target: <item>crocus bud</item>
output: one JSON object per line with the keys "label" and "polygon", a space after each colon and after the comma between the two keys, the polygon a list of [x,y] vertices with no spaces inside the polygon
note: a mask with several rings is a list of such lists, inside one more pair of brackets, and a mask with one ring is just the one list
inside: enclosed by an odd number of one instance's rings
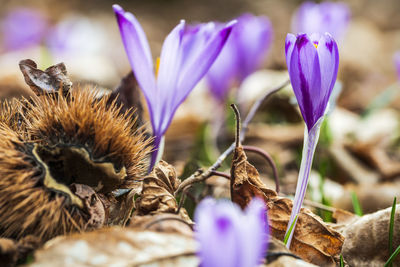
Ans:
{"label": "crocus bud", "polygon": [[337,77],[339,62],[339,57],[337,44],[330,34],[326,33],[322,35],[316,34],[311,35],[303,34],[296,36],[292,34],[287,35],[285,47],[286,59],[291,83],[301,111],[301,113],[309,131],[324,114],[333,88]]}
{"label": "crocus bud", "polygon": [[292,28],[293,32],[298,33],[302,32],[307,34],[318,33],[323,34],[328,31],[334,38],[338,39],[342,38],[345,33],[350,20],[350,10],[347,4],[338,2],[324,2],[319,4],[311,2],[304,2],[298,9],[294,15],[292,21]]}
{"label": "crocus bud", "polygon": [[266,246],[268,239],[268,230],[266,222],[266,212],[265,203],[259,199],[253,199],[244,213],[237,205],[227,201],[218,201],[209,198],[202,201],[197,208],[195,215],[196,227],[196,238],[200,245],[198,255],[200,258],[202,267],[253,267],[257,266],[261,263],[266,251]]}
{"label": "crocus bud", "polygon": [[296,36],[292,34],[287,35],[285,47],[286,59],[291,83],[302,115],[306,125],[305,136],[303,146],[302,159],[296,189],[295,197],[292,211],[288,226],[288,230],[292,224],[294,229],[291,232],[287,231],[288,238],[287,247],[289,247],[294,233],[297,217],[302,205],[306,191],[314,154],[318,141],[321,123],[322,123],[332,91],[336,81],[339,63],[339,57],[337,44],[330,34],[326,33],[322,35],[318,34],[314,34],[310,36],[306,34],[300,34]]}

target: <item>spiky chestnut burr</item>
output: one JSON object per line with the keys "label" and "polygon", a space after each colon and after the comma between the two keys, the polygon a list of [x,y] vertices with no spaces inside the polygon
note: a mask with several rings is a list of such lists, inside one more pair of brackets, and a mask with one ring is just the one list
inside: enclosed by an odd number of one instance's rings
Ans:
{"label": "spiky chestnut burr", "polygon": [[147,169],[146,157],[151,149],[149,145],[150,140],[145,140],[143,130],[134,127],[133,113],[120,113],[120,107],[106,97],[95,99],[93,91],[85,90],[75,90],[65,95],[46,94],[25,101],[24,120],[26,134],[23,138],[5,123],[0,123],[0,236],[18,239],[28,235],[33,235],[44,241],[54,236],[71,232],[100,227],[111,222],[116,223],[115,218],[107,218],[115,200],[112,194],[113,189],[129,188],[138,182]]}
{"label": "spiky chestnut burr", "polygon": [[[55,155],[62,155],[57,164],[63,163],[63,167],[71,167],[63,170],[70,173],[64,173],[70,181],[63,180],[64,183],[72,182],[85,184],[94,188],[96,192],[107,193],[119,188],[128,188],[146,173],[148,167],[146,159],[151,149],[149,140],[145,139],[143,129],[134,127],[135,123],[134,114],[120,113],[120,107],[114,103],[109,104],[108,98],[95,99],[95,93],[91,90],[73,90],[65,97],[61,95],[56,96],[50,95],[35,99],[29,103],[29,108],[26,116],[29,120],[27,124],[27,131],[32,141],[41,145],[42,149],[37,152],[43,154],[43,159],[46,163],[48,157],[54,158],[48,162],[52,171],[63,171],[54,164]],[[90,170],[81,169],[82,165],[78,162],[69,162],[67,157],[74,157],[82,161],[90,162]],[[104,172],[103,176],[97,176],[100,169]]]}
{"label": "spiky chestnut burr", "polygon": [[4,124],[0,124],[0,232],[2,237],[12,238],[17,240],[23,237],[31,234],[36,236],[40,239],[48,239],[56,235],[76,230],[82,229],[85,222],[84,218],[78,207],[68,205],[68,196],[48,189],[43,185],[45,170],[37,161],[35,157],[31,152],[32,148],[32,144],[25,144],[18,134]]}
{"label": "spiky chestnut burr", "polygon": [[21,117],[22,111],[21,112],[22,107],[22,102],[16,99],[12,99],[1,102],[0,103],[0,123],[6,125],[11,129],[21,134],[25,133],[24,132],[24,126],[22,123],[22,115]]}

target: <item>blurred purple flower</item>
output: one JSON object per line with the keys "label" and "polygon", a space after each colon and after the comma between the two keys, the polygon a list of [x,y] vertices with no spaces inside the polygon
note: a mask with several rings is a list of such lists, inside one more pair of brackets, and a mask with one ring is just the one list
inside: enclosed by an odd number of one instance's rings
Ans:
{"label": "blurred purple flower", "polygon": [[287,246],[290,247],[291,240],[293,235],[298,214],[300,210],[306,191],[314,154],[318,141],[320,128],[337,76],[339,61],[338,47],[335,41],[328,32],[322,35],[318,34],[314,34],[310,36],[306,34],[299,34],[297,37],[292,34],[287,35],[285,47],[286,59],[291,83],[304,120],[306,125],[302,159],[291,217],[288,226],[288,230],[294,221],[293,231],[289,235]]}
{"label": "blurred purple flower", "polygon": [[207,72],[219,54],[226,41],[229,36],[235,22],[232,22],[223,27],[217,29],[214,23],[204,24],[198,27],[187,27],[185,21],[181,21],[171,32],[166,38],[162,47],[158,70],[154,74],[152,55],[144,31],[133,14],[126,12],[118,5],[114,5],[113,8],[117,18],[122,38],[131,66],[139,85],[143,92],[147,102],[152,124],[155,150],[152,155],[151,167],[155,164],[157,157],[158,151],[162,138],[170,124],[173,117],[178,107],[185,99],[199,81]]}
{"label": "blurred purple flower", "polygon": [[103,45],[106,41],[105,35],[101,26],[94,23],[91,20],[84,17],[72,16],[58,22],[51,30],[46,40],[47,46],[54,56],[63,60],[69,57],[77,56],[81,57],[88,54],[95,54],[104,52]]}
{"label": "blurred purple flower", "polygon": [[19,8],[9,11],[1,23],[1,32],[3,44],[2,45],[5,50],[16,50],[21,49],[40,44],[45,34],[47,29],[48,23],[46,19],[43,14],[38,11],[33,9],[23,8]]}
{"label": "blurred purple flower", "polygon": [[400,78],[400,51],[397,51],[394,55],[394,61],[398,76],[399,80]]}
{"label": "blurred purple flower", "polygon": [[305,33],[309,34],[316,33],[324,34],[326,32],[330,33],[335,39],[341,39],[345,33],[350,20],[351,13],[347,4],[340,2],[324,2],[320,4],[312,2],[304,2],[298,9],[294,15],[292,21],[292,30],[296,33]]}
{"label": "blurred purple flower", "polygon": [[224,102],[230,89],[232,84],[236,82],[240,84],[244,79],[260,67],[264,60],[272,40],[272,26],[268,18],[263,16],[258,17],[250,14],[245,14],[237,18],[238,22],[235,26],[225,46],[215,62],[210,69],[206,77],[212,94],[219,102]]}
{"label": "blurred purple flower", "polygon": [[196,238],[200,244],[200,248],[198,254],[200,258],[202,267],[254,267],[259,265],[265,255],[267,249],[268,235],[268,229],[265,204],[261,199],[253,199],[244,213],[239,206],[228,201],[221,201],[217,202],[213,199],[209,198],[202,201],[198,206],[195,213],[196,229]]}

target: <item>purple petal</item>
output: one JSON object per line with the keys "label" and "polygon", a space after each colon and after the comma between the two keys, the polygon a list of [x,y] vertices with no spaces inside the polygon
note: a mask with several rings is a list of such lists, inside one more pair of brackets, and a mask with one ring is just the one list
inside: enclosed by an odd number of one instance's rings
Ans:
{"label": "purple petal", "polygon": [[210,90],[213,95],[220,103],[224,103],[226,99],[230,89],[234,83],[237,72],[238,64],[239,64],[237,58],[233,55],[235,55],[236,51],[235,43],[231,41],[232,35],[231,35],[225,45],[220,54],[208,72],[206,77]]}
{"label": "purple petal", "polygon": [[238,239],[238,228],[240,221],[241,212],[239,208],[231,203],[226,201],[216,202],[211,199],[204,199],[198,206],[195,213],[196,229],[196,238],[200,244],[200,248],[198,254],[201,260],[201,267],[214,267],[218,266],[223,267],[231,267],[240,266],[237,261],[240,257],[239,250],[241,240]]}
{"label": "purple petal", "polygon": [[321,71],[321,97],[319,105],[318,110],[324,110],[321,112],[324,112],[330,97],[331,93],[336,81],[338,71],[339,63],[339,54],[337,45],[334,39],[328,34],[324,34],[319,41],[318,47],[317,49]]}
{"label": "purple petal", "polygon": [[156,85],[153,67],[153,61],[149,45],[144,32],[138,21],[133,14],[126,12],[118,5],[112,5],[118,22],[121,35],[131,66],[139,85],[143,92],[147,101],[150,114],[152,120],[153,130],[155,123],[155,112],[153,111],[156,106],[154,102],[157,98],[157,94]]}
{"label": "purple petal", "polygon": [[266,207],[264,202],[260,199],[256,198],[251,201],[249,205],[246,209],[245,216],[246,223],[242,223],[243,230],[244,236],[243,234],[242,248],[243,254],[241,257],[241,266],[258,266],[261,262],[265,255],[267,249],[268,235],[269,234],[268,229],[266,213]]}
{"label": "purple petal", "polygon": [[[231,32],[233,26],[236,22],[231,22],[226,26],[219,30],[214,30],[213,34],[208,38],[209,32],[199,33],[203,35],[203,40],[204,45],[201,47],[192,46],[190,50],[186,49],[185,52],[188,59],[187,64],[184,65],[181,71],[182,71],[177,90],[179,91],[180,96],[175,99],[175,105],[177,106],[186,98],[189,93],[199,81],[207,72],[218,56],[225,43]],[[187,56],[189,53],[193,55],[190,58]],[[209,25],[205,26],[209,28]],[[197,51],[193,50],[196,49]]]}
{"label": "purple petal", "polygon": [[157,109],[154,115],[156,116],[155,123],[156,131],[157,135],[163,135],[168,127],[168,125],[174,113],[174,105],[173,101],[177,96],[177,84],[181,74],[180,72],[183,59],[184,60],[182,52],[182,39],[185,27],[185,22],[181,20],[181,23],[176,26],[166,38],[161,51],[159,71],[157,79],[157,88],[158,86],[157,98],[158,102],[156,103]]}
{"label": "purple petal", "polygon": [[267,17],[261,16],[257,17],[250,14],[244,14],[238,18],[238,22],[232,32],[232,41],[235,40],[238,49],[237,53],[239,65],[239,80],[242,81],[262,65],[272,40],[272,25],[270,21]]}
{"label": "purple petal", "polygon": [[[200,28],[198,30],[186,32],[183,37],[181,51],[182,62],[179,74],[179,79],[173,91],[167,91],[164,100],[169,106],[165,108],[166,114],[162,114],[165,118],[158,129],[159,133],[164,134],[168,127],[176,110],[185,99],[199,81],[207,72],[219,54],[227,39],[228,38],[234,24],[234,22],[229,24],[220,30],[216,30],[212,24],[207,24],[203,26],[208,28],[205,30]],[[160,92],[164,90],[164,85],[159,83],[160,89],[159,87]]]}
{"label": "purple petal", "polygon": [[291,67],[290,61],[293,51],[294,46],[296,41],[296,36],[292,34],[288,33],[286,38],[285,45],[285,51],[286,59],[288,70],[289,72],[290,65]]}
{"label": "purple petal", "polygon": [[298,102],[304,120],[307,126],[307,129],[310,130],[318,119],[323,115],[325,110],[319,109],[321,96],[326,94],[321,91],[321,77],[320,68],[317,50],[310,38],[306,34],[302,34],[297,37],[290,61],[289,73],[292,86]]}

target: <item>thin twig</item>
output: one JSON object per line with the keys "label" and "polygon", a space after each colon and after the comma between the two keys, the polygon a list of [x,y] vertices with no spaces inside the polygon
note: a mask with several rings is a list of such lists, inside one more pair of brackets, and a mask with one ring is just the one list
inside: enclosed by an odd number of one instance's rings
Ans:
{"label": "thin twig", "polygon": [[[222,163],[233,151],[235,147],[235,141],[222,153],[213,165],[209,167],[206,171],[201,171],[199,170],[187,178],[181,183],[177,189],[174,194],[176,195],[182,191],[185,188],[195,183],[203,181],[209,178],[212,172],[216,170],[220,167]],[[271,95],[280,90],[290,83],[289,79],[281,85],[267,92],[259,99],[254,103],[244,121],[242,124],[242,128],[240,132],[240,142],[243,142],[248,128],[248,125],[255,115],[257,111],[264,101],[268,99]]]}
{"label": "thin twig", "polygon": [[240,130],[241,126],[240,123],[241,119],[240,117],[240,113],[236,105],[234,104],[232,104],[230,105],[233,110],[235,114],[236,122],[236,127],[235,142],[235,146],[238,147],[240,146]]}
{"label": "thin twig", "polygon": [[224,172],[216,171],[212,171],[211,174],[211,176],[218,176],[223,177],[229,180],[231,179],[231,178],[230,174]]}
{"label": "thin twig", "polygon": [[243,149],[248,152],[252,152],[256,153],[260,155],[267,160],[272,169],[276,187],[276,191],[278,194],[280,190],[280,186],[277,168],[271,156],[265,151],[257,147],[251,146],[243,146]]}
{"label": "thin twig", "polygon": [[181,209],[183,206],[189,187],[188,187],[184,189],[181,196],[179,203],[178,208],[176,212],[176,214],[179,214]]}

